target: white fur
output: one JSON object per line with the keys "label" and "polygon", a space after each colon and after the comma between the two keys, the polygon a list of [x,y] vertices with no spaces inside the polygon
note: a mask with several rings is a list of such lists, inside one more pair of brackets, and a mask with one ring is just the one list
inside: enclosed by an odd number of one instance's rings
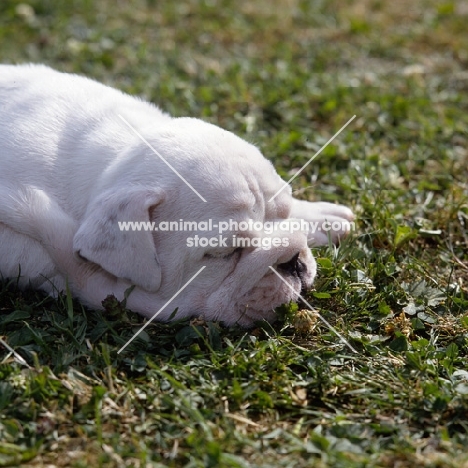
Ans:
{"label": "white fur", "polygon": [[[18,279],[21,286],[31,285],[52,294],[64,289],[67,281],[73,294],[90,307],[101,308],[101,301],[111,294],[122,300],[127,289],[135,285],[127,301],[128,308],[150,318],[203,266],[201,274],[159,314],[159,319],[167,320],[177,307],[176,318],[197,315],[231,324],[237,323],[247,326],[260,319],[274,320],[274,307],[297,299],[302,286],[310,287],[316,273],[316,264],[306,242],[317,245],[328,243],[328,234],[321,232],[308,237],[302,232],[289,233],[280,230],[269,235],[288,239],[288,244],[273,249],[247,248],[229,255],[234,249],[186,247],[187,238],[196,232],[119,232],[117,221],[242,220],[270,221],[298,218],[319,222],[352,219],[352,211],[340,205],[293,200],[289,186],[271,202],[267,202],[284,184],[271,165],[254,146],[220,128],[193,118],[171,118],[153,105],[83,77],[61,73],[40,65],[0,66],[0,275]],[[206,199],[206,204],[120,119],[119,114],[127,121]],[[281,269],[297,253],[302,270],[301,274]],[[287,287],[268,267],[273,266],[293,288]],[[336,241],[344,232],[332,232],[332,240]],[[251,232],[252,237],[265,235]]]}

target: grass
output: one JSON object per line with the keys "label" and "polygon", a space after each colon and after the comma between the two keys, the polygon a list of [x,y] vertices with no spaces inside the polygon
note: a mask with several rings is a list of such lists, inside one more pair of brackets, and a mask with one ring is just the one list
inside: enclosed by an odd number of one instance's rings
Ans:
{"label": "grass", "polygon": [[357,212],[358,231],[338,248],[314,249],[321,270],[308,299],[359,352],[354,353],[314,315],[293,304],[282,308],[280,322],[245,331],[198,321],[151,325],[121,355],[116,352],[144,322],[110,297],[105,312],[89,311],[65,295],[57,301],[31,291],[19,292],[13,279],[0,284],[0,335],[28,364],[23,364],[0,345],[0,466],[49,467],[220,467],[468,467],[468,288],[468,74],[467,5],[463,2],[416,0],[410,4],[397,0],[318,1],[282,0],[274,4],[264,1],[91,1],[3,0],[0,5],[0,55],[2,62],[44,62],[62,70],[82,73],[153,101],[174,115],[200,116],[256,143],[287,179],[355,113],[358,118],[293,183],[297,197],[346,202]]}

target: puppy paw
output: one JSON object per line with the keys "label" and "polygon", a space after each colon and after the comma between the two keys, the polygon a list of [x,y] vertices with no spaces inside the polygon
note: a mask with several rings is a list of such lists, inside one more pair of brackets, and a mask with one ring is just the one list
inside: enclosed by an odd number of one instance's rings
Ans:
{"label": "puppy paw", "polygon": [[354,228],[354,214],[347,206],[325,202],[310,202],[298,200],[294,200],[292,213],[292,217],[305,220],[308,224],[307,242],[310,247],[315,246],[328,245],[330,240],[335,244],[348,235]]}

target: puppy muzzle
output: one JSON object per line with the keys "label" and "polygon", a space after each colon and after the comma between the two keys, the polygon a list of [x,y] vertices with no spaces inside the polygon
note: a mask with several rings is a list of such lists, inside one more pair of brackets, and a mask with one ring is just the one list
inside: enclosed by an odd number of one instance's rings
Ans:
{"label": "puppy muzzle", "polygon": [[307,268],[306,264],[300,260],[298,252],[288,261],[277,266],[278,270],[283,272],[289,275],[299,278],[301,282],[301,296],[308,288],[306,278]]}

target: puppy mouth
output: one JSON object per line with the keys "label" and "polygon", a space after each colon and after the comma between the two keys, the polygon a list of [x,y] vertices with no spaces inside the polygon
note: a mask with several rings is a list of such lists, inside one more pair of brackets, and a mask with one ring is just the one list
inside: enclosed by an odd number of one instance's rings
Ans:
{"label": "puppy mouth", "polygon": [[[290,261],[277,265],[276,268],[278,272],[283,278],[283,280],[277,278],[277,287],[265,286],[257,287],[250,291],[247,298],[238,304],[238,309],[242,311],[238,323],[243,326],[252,326],[256,322],[266,320],[270,322],[275,321],[276,317],[275,308],[290,301],[295,301],[306,292],[309,286],[307,279],[307,265],[299,259],[297,254]],[[261,303],[257,300],[252,292],[262,295]],[[284,291],[280,294],[276,295],[273,291],[278,291],[278,287]],[[274,277],[273,272],[262,279]],[[289,285],[283,284],[283,281]],[[266,303],[270,305],[265,307]],[[301,288],[299,291],[299,283]]]}
{"label": "puppy mouth", "polygon": [[205,301],[206,309],[210,311],[207,315],[220,319],[227,324],[238,324],[245,327],[253,326],[255,322],[266,320],[272,323],[276,318],[275,309],[283,304],[297,301],[299,296],[309,289],[315,275],[316,268],[314,258],[308,249],[299,247],[286,251],[278,251],[264,252],[259,249],[252,251],[250,255],[244,254],[237,264],[234,272],[225,279],[215,292],[211,293]]}

